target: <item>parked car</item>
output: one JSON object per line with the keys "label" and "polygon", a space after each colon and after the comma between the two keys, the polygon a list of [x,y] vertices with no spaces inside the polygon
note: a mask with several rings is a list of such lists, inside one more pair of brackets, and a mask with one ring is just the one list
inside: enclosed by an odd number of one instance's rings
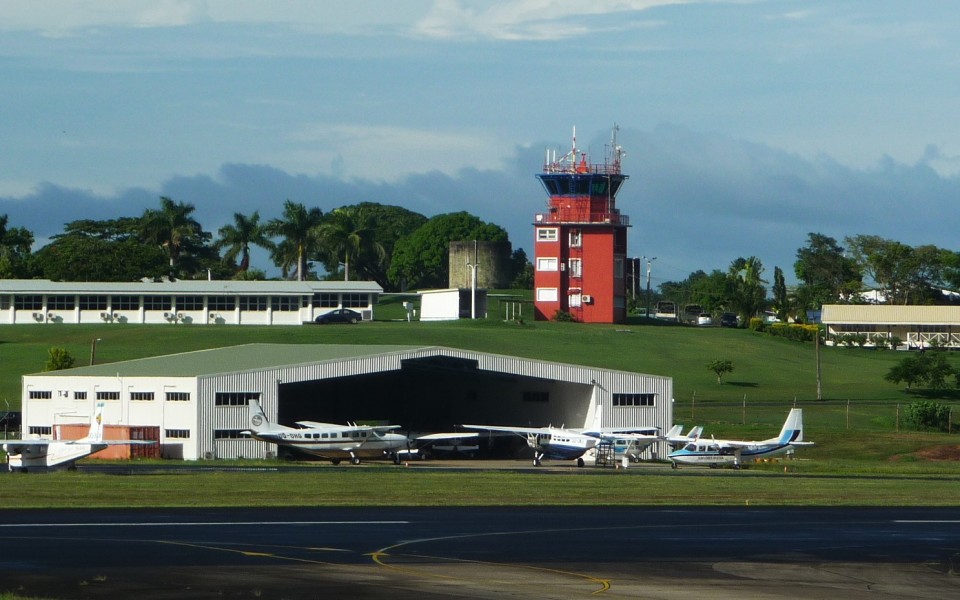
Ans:
{"label": "parked car", "polygon": [[697,318],[697,326],[709,326],[713,325],[713,321],[711,315],[708,313],[700,313]]}
{"label": "parked car", "polygon": [[738,327],[739,323],[738,316],[734,313],[727,312],[722,314],[719,321],[719,325],[722,327]]}
{"label": "parked car", "polygon": [[346,308],[342,308],[317,316],[314,321],[318,324],[324,324],[343,323],[354,324],[363,320],[362,314],[351,309]]}

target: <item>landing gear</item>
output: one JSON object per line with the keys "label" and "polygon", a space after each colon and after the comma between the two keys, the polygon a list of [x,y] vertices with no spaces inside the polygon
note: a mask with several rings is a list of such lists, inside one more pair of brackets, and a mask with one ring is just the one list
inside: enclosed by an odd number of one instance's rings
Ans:
{"label": "landing gear", "polygon": [[579,468],[583,468],[585,466],[585,462],[583,458],[582,457],[578,457],[576,463],[577,461],[577,465]]}
{"label": "landing gear", "polygon": [[361,462],[360,458],[355,456],[352,456],[350,460],[351,464],[354,465],[359,465]]}
{"label": "landing gear", "polygon": [[542,453],[536,452],[534,458],[533,462],[533,466],[538,467],[542,466],[541,465],[541,460],[544,455]]}
{"label": "landing gear", "polygon": [[678,466],[676,462],[671,462],[671,468],[675,470],[676,468],[677,470]]}
{"label": "landing gear", "polygon": [[331,458],[331,464],[335,466],[340,464],[341,460],[342,459],[337,458],[333,458],[332,460]]}

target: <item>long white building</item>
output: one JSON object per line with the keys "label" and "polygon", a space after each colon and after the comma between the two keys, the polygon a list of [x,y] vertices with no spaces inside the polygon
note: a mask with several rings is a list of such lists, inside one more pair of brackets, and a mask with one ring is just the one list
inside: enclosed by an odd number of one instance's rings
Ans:
{"label": "long white building", "polygon": [[0,324],[51,323],[116,323],[157,324],[161,323],[259,325],[299,325],[337,308],[351,308],[361,313],[365,321],[373,319],[374,306],[383,290],[377,283],[365,281],[267,281],[185,280],[158,282],[115,283],[99,282],[55,282],[47,280],[0,280]]}
{"label": "long white building", "polygon": [[22,381],[23,434],[50,437],[62,423],[88,423],[96,402],[105,402],[104,425],[159,426],[162,456],[173,459],[270,457],[277,447],[246,438],[249,399],[259,399],[269,420],[289,425],[302,420],[339,423],[351,421],[382,421],[416,431],[448,431],[459,423],[581,427],[592,424],[599,410],[602,426],[655,426],[667,430],[672,424],[672,378],[433,346],[395,346],[252,344],[26,375]]}
{"label": "long white building", "polygon": [[942,347],[947,348],[960,348],[960,305],[885,305],[859,304],[855,305],[823,305],[821,321],[827,328],[828,342],[832,343],[846,335],[862,335],[866,337],[868,346],[874,346],[876,336],[884,340],[898,339],[900,343],[910,348]]}

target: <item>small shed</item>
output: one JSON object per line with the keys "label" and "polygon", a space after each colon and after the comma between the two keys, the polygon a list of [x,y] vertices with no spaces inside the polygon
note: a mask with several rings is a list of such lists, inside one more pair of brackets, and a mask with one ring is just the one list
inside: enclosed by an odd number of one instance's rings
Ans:
{"label": "small shed", "polygon": [[487,289],[476,289],[475,308],[473,304],[472,290],[468,288],[448,288],[450,289],[424,290],[420,292],[421,298],[420,321],[456,320],[462,318],[471,318],[472,313],[476,318],[485,318],[487,311]]}

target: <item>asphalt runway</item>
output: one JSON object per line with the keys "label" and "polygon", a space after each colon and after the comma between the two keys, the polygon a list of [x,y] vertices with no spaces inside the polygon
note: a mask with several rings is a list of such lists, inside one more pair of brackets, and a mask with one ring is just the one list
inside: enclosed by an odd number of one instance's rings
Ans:
{"label": "asphalt runway", "polygon": [[0,511],[0,592],[11,591],[27,596],[64,599],[323,598],[643,598],[754,599],[781,598],[960,598],[960,509],[783,508],[608,508],[599,506],[583,508],[341,508]]}

